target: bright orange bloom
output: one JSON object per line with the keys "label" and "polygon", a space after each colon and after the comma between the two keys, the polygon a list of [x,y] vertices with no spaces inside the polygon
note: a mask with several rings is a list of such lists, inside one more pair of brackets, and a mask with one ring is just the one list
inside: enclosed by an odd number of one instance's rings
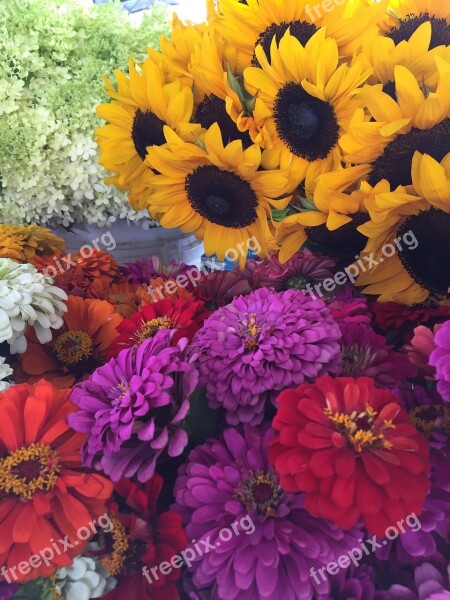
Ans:
{"label": "bright orange bloom", "polygon": [[135,284],[119,280],[118,282],[107,285],[100,285],[94,282],[94,287],[97,291],[97,298],[110,302],[118,313],[124,317],[127,318],[139,310],[142,299],[148,296],[147,287],[143,284]]}
{"label": "bright orange bloom", "polygon": [[110,284],[119,271],[119,266],[112,255],[104,251],[91,248],[89,256],[85,253],[70,253],[66,255],[61,254],[50,257],[34,257],[31,262],[39,271],[44,272],[54,279],[54,284],[63,289],[67,294],[78,295],[84,297],[96,297],[95,290],[95,285],[104,287]]}
{"label": "bright orange bloom", "polygon": [[[66,421],[66,416],[76,408],[69,400],[70,390],[59,391],[44,379],[34,386],[26,384],[16,385],[0,394],[0,496],[0,564],[5,565],[11,580],[25,581],[53,574],[57,569],[71,564],[75,556],[80,554],[87,542],[82,540],[86,533],[78,537],[76,532],[83,527],[89,527],[93,520],[107,512],[106,504],[112,493],[113,487],[110,481],[98,474],[89,472],[80,462],[80,450],[85,436],[70,429]],[[23,561],[29,561],[31,556],[52,547],[52,541],[57,542],[60,553],[54,552],[53,558],[47,550],[48,566],[43,562],[25,575],[17,570],[17,565]],[[64,545],[59,539],[69,542]]]}
{"label": "bright orange bloom", "polygon": [[78,381],[85,379],[99,366],[105,363],[108,359],[108,353],[110,345],[117,335],[116,327],[123,319],[109,302],[95,299],[85,299],[75,296],[69,296],[67,304],[69,310],[63,315],[64,325],[54,333],[53,340],[45,344],[39,342],[32,328],[28,328],[26,335],[28,343],[26,352],[21,357],[21,363],[15,370],[15,381],[19,383],[24,382],[34,383],[43,377],[49,380],[58,388],[70,388]]}

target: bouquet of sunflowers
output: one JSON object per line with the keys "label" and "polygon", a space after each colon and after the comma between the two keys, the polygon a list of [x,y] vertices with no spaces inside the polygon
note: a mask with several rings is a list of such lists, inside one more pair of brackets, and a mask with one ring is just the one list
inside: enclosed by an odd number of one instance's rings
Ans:
{"label": "bouquet of sunflowers", "polygon": [[112,101],[97,108],[106,123],[97,132],[102,165],[112,173],[110,182],[127,192],[132,208],[145,209],[165,227],[179,227],[203,240],[208,258],[203,265],[169,264],[152,256],[120,266],[110,253],[87,245],[68,255],[62,240],[42,228],[0,225],[0,594],[0,599],[89,600],[267,600],[445,600],[450,598],[450,254],[450,4],[431,0],[387,2],[327,0],[309,5],[303,0],[221,0],[208,3],[208,23],[193,25],[174,21],[171,35],[140,64],[131,59],[128,74],[116,71],[116,84],[105,78],[105,88]]}

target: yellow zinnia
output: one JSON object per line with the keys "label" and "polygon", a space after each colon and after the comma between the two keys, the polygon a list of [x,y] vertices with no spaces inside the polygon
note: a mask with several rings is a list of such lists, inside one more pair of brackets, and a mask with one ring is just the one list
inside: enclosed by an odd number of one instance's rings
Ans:
{"label": "yellow zinnia", "polygon": [[66,245],[64,240],[52,233],[49,229],[40,227],[35,225],[16,225],[0,224],[0,258],[8,258],[16,262],[27,263],[35,256],[54,255],[66,252]]}
{"label": "yellow zinnia", "polygon": [[145,163],[148,146],[165,144],[163,127],[167,124],[176,129],[185,139],[194,139],[201,129],[200,125],[190,124],[193,110],[193,97],[191,88],[183,86],[179,80],[166,84],[162,68],[149,57],[139,67],[130,59],[128,76],[116,70],[117,89],[105,78],[106,92],[114,101],[98,106],[97,112],[108,124],[97,129],[97,138],[100,149],[100,164],[116,175],[107,181],[122,189],[130,189],[130,202],[135,209],[145,208],[145,199],[150,190],[153,174]]}
{"label": "yellow zinnia", "polygon": [[153,183],[154,190],[149,199],[149,211],[161,215],[161,225],[168,228],[180,227],[184,232],[194,232],[198,238],[204,240],[206,255],[217,254],[220,260],[224,259],[229,249],[239,253],[241,266],[245,264],[246,254],[242,249],[248,247],[249,238],[256,239],[261,249],[260,256],[268,256],[268,243],[272,243],[272,233],[268,221],[271,216],[271,207],[282,209],[286,207],[291,198],[290,194],[298,183],[288,169],[261,170],[262,152],[258,146],[253,145],[244,150],[240,139],[224,146],[219,126],[215,123],[204,135],[204,146],[184,142],[169,126],[164,128],[167,143],[166,147],[153,147],[148,150],[147,165],[161,174],[155,176]]}

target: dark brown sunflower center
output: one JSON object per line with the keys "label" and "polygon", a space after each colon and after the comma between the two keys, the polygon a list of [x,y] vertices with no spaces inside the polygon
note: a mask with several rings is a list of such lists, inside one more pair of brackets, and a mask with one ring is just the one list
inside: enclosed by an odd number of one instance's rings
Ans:
{"label": "dark brown sunflower center", "polygon": [[154,145],[160,146],[166,143],[163,129],[165,122],[158,118],[155,114],[150,111],[143,111],[137,109],[134,117],[131,135],[136,151],[142,160],[145,160],[147,153],[147,147]]}
{"label": "dark brown sunflower center", "polygon": [[366,213],[359,212],[351,215],[352,221],[335,230],[329,231],[325,224],[318,226],[305,228],[306,235],[310,241],[320,246],[325,246],[335,251],[352,254],[359,254],[365,246],[367,241],[366,237],[356,230],[358,227],[369,220],[369,215]]}
{"label": "dark brown sunflower center", "polygon": [[196,122],[200,123],[206,130],[217,122],[220,128],[224,144],[228,143],[235,140],[241,140],[243,144],[244,148],[248,148],[252,143],[248,132],[240,132],[234,122],[228,114],[226,110],[225,101],[214,95],[207,95],[199,105],[196,114]]}
{"label": "dark brown sunflower center", "polygon": [[401,239],[405,233],[411,231],[417,239],[417,244],[416,248],[409,247],[398,254],[401,261],[411,277],[420,285],[431,292],[441,295],[448,296],[448,290],[450,286],[450,214],[433,208],[429,210],[407,218],[398,231],[398,235]]}
{"label": "dark brown sunflower center", "polygon": [[441,122],[426,130],[414,128],[406,134],[398,136],[386,146],[382,154],[373,162],[371,171],[368,178],[369,183],[373,186],[383,179],[387,179],[391,185],[391,190],[401,185],[408,185],[412,184],[411,173],[411,165],[413,156],[416,151],[430,155],[439,162],[448,154],[448,141],[450,137],[450,118],[446,118]]}
{"label": "dark brown sunflower center", "polygon": [[[263,31],[259,36],[255,46],[261,45],[265,52],[267,58],[270,63],[270,49],[273,38],[275,37],[278,45],[287,30],[290,30],[290,34],[294,37],[304,46],[318,30],[315,25],[306,21],[297,20],[289,23],[283,22],[280,24],[272,24]],[[254,52],[252,63],[255,67],[260,67],[260,64]]]}
{"label": "dark brown sunflower center", "polygon": [[222,170],[212,164],[198,167],[187,176],[185,186],[189,202],[194,209],[207,220],[218,225],[231,228],[241,228],[251,225],[257,218],[258,198],[248,182],[242,179],[233,172]]}
{"label": "dark brown sunflower center", "polygon": [[53,349],[59,361],[66,366],[73,366],[85,361],[92,356],[93,342],[91,337],[86,332],[79,330],[71,331],[73,330],[60,334],[53,344]]}
{"label": "dark brown sunflower center", "polygon": [[334,109],[329,103],[311,96],[297,83],[289,82],[278,93],[275,101],[274,112],[277,132],[282,141],[288,146],[292,153],[310,162],[326,158],[338,141],[339,129]]}
{"label": "dark brown sunflower center", "polygon": [[260,515],[269,516],[274,516],[277,507],[283,495],[283,491],[280,486],[277,475],[271,471],[267,472],[258,470],[251,473],[246,481],[241,482],[236,490],[234,495],[241,501],[248,511],[256,510]]}
{"label": "dark brown sunflower center", "polygon": [[396,101],[397,101],[396,89],[395,84],[393,81],[389,81],[384,84],[382,89],[384,93],[385,93],[390,96],[390,97]]}
{"label": "dark brown sunflower center", "polygon": [[427,11],[416,16],[411,15],[404,19],[399,19],[399,25],[387,32],[386,36],[392,39],[396,45],[403,41],[408,41],[413,33],[424,23],[430,21],[432,28],[432,32],[429,50],[441,45],[450,45],[450,27],[445,18],[439,18],[434,14],[430,15]]}

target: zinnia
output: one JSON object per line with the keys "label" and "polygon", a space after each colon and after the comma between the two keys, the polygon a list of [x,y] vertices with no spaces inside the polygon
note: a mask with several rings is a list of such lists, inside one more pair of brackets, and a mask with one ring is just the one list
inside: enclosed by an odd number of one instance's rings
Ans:
{"label": "zinnia", "polygon": [[[172,507],[185,518],[187,536],[196,540],[207,540],[210,544],[209,551],[193,562],[193,582],[198,591],[213,586],[205,597],[214,600],[253,600],[270,598],[274,600],[310,600],[315,592],[329,592],[329,583],[311,577],[311,573],[358,544],[359,531],[355,529],[345,532],[329,521],[314,518],[304,509],[304,495],[287,493],[280,484],[278,477],[268,463],[266,444],[273,432],[265,425],[258,429],[247,425],[240,429],[226,429],[221,440],[212,439],[193,450],[181,468],[175,486],[176,504]],[[234,529],[234,534],[221,537],[222,528]]]}
{"label": "zinnia", "polygon": [[[65,420],[75,407],[69,400],[70,392],[57,390],[48,382],[43,380],[35,385],[22,384],[13,386],[0,395],[0,492],[0,563],[5,565],[12,580],[24,581],[51,574],[61,567],[70,565],[74,557],[81,553],[86,543],[77,536],[78,528],[88,527],[94,519],[105,513],[105,504],[112,492],[113,485],[99,474],[90,473],[81,463],[79,456],[84,436],[71,430]],[[30,556],[51,546],[51,542],[60,538],[71,541],[72,547],[63,548],[60,544],[60,554],[55,552],[52,558],[47,554],[49,565],[41,564],[25,575],[17,571],[17,565],[22,561],[30,561]]]}
{"label": "zinnia", "polygon": [[436,368],[436,372],[437,388],[443,399],[450,402],[450,321],[446,321],[435,335],[434,342],[436,346],[430,356],[430,364]]}
{"label": "zinnia", "polygon": [[140,344],[147,339],[154,337],[157,332],[163,329],[175,330],[171,342],[175,344],[179,339],[186,337],[190,341],[195,333],[201,326],[210,313],[204,309],[204,304],[200,301],[187,300],[179,299],[173,302],[167,299],[144,307],[129,318],[122,321],[117,327],[118,335],[112,345],[110,354],[115,357],[121,350]]}
{"label": "zinnia", "polygon": [[187,341],[185,337],[171,348],[171,332],[165,329],[139,346],[124,350],[118,356],[96,370],[88,380],[77,385],[73,390],[71,400],[81,409],[69,417],[69,421],[74,430],[90,434],[83,447],[82,457],[86,465],[102,470],[115,481],[136,475],[139,481],[146,482],[153,476],[157,460],[165,454],[171,457],[179,456],[187,445],[188,440],[186,432],[180,426],[189,409],[189,398],[197,384],[198,374],[192,363],[195,357],[188,361],[185,356]]}
{"label": "zinnia", "polygon": [[284,488],[289,491],[304,491],[306,495],[305,505],[312,515],[330,519],[343,528],[351,527],[361,516],[370,533],[382,535],[387,527],[412,513],[420,514],[429,488],[429,450],[426,438],[408,421],[408,414],[390,391],[376,388],[371,378],[332,378],[325,375],[313,384],[304,384],[295,389],[283,391],[277,398],[279,408],[272,424],[277,433],[272,441],[269,456],[279,475]]}
{"label": "zinnia", "polygon": [[114,308],[109,302],[93,299],[85,299],[75,296],[69,296],[67,304],[67,312],[63,318],[63,326],[55,332],[53,341],[41,345],[30,328],[27,333],[28,343],[27,351],[21,356],[21,364],[15,368],[15,381],[33,383],[43,377],[53,382],[56,387],[63,388],[69,388],[76,382],[85,378],[98,366],[107,360],[109,353],[110,346],[117,334],[116,327],[122,319],[120,315],[114,312]]}
{"label": "zinnia", "polygon": [[104,597],[105,600],[123,600],[124,598],[144,600],[180,600],[176,584],[181,574],[180,569],[172,569],[170,573],[164,574],[161,569],[157,571],[157,578],[152,576],[150,568],[159,566],[165,561],[169,561],[187,547],[188,540],[182,526],[182,517],[173,511],[158,512],[156,507],[163,485],[163,479],[157,473],[143,486],[138,486],[125,478],[116,484],[116,492],[120,498],[119,503],[112,506],[113,513],[112,520],[114,527],[110,534],[111,540],[104,536],[99,539],[106,552],[109,546],[113,551],[102,559],[103,564],[118,580],[117,587]]}
{"label": "zinnia", "polygon": [[338,374],[340,367],[340,351],[339,346],[340,330],[322,301],[313,299],[303,291],[291,290],[279,293],[262,287],[249,295],[236,298],[228,305],[217,310],[205,323],[195,336],[192,347],[199,357],[200,385],[205,385],[211,408],[225,407],[227,423],[235,425],[241,422],[256,425],[262,421],[267,400],[274,400],[276,392],[328,373]]}

